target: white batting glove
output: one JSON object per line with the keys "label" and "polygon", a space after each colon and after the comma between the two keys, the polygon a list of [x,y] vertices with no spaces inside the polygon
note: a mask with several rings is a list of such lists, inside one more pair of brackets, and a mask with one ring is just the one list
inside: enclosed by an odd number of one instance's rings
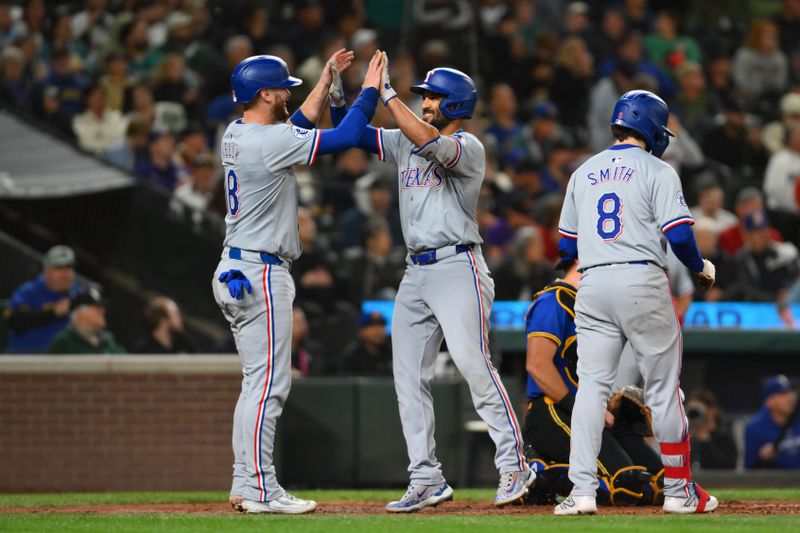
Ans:
{"label": "white batting glove", "polygon": [[389,61],[385,52],[382,52],[385,62],[381,80],[380,97],[385,106],[391,99],[397,97],[396,91],[391,87],[390,83],[388,65],[389,67]]}
{"label": "white batting glove", "polygon": [[697,274],[698,276],[700,284],[703,288],[708,289],[714,285],[715,281],[716,269],[714,264],[710,261],[706,259],[703,259],[703,270]]}
{"label": "white batting glove", "polygon": [[346,100],[341,77],[339,70],[335,61],[331,61],[330,67],[332,76],[332,81],[329,90],[329,96],[334,107],[342,107],[346,105]]}

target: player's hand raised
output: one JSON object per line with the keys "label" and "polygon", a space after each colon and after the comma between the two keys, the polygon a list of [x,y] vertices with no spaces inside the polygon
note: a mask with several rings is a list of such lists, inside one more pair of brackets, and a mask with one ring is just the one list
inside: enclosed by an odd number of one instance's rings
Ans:
{"label": "player's hand raised", "polygon": [[330,77],[328,94],[332,102],[335,107],[343,107],[346,103],[346,99],[340,74],[352,64],[354,52],[341,49],[333,54],[326,64],[321,80],[328,76]]}
{"label": "player's hand raised", "polygon": [[374,88],[379,91],[380,89],[381,80],[385,63],[387,60],[380,50],[376,50],[370,61],[367,72],[365,76],[364,82],[362,85],[362,89],[370,88]]}
{"label": "player's hand raised", "polygon": [[389,73],[389,61],[386,52],[383,52],[384,66],[382,70],[381,83],[379,90],[381,99],[385,106],[389,101],[397,96],[396,91],[391,87]]}

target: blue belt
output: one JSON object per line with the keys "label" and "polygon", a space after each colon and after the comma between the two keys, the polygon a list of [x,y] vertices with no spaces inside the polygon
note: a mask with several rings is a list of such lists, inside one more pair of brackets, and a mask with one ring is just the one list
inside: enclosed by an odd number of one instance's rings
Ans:
{"label": "blue belt", "polygon": [[[252,254],[258,254],[262,262],[266,264],[273,265],[280,265],[284,262],[277,256],[266,252],[259,252],[253,251]],[[238,248],[230,247],[229,250],[229,257],[232,259],[241,260],[242,256],[242,250]]]}
{"label": "blue belt", "polygon": [[652,261],[648,260],[639,260],[641,261],[620,262],[614,263],[610,263],[594,265],[583,269],[582,272],[584,272],[592,268],[606,266],[621,264],[641,265],[656,264]]}
{"label": "blue belt", "polygon": [[[409,254],[410,259],[414,265],[427,265],[436,263],[439,259],[437,256],[437,249],[428,250],[415,254]],[[455,253],[458,254],[470,251],[474,249],[475,244],[467,244],[465,245],[455,245]]]}

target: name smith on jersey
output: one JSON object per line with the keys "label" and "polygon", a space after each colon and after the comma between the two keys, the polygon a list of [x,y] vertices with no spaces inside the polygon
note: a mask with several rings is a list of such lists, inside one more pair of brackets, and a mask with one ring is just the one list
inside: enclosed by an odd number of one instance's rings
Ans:
{"label": "name smith on jersey", "polygon": [[592,186],[609,182],[615,182],[620,181],[628,184],[633,178],[635,173],[635,168],[622,165],[613,167],[613,174],[611,167],[600,170],[599,173],[591,172],[586,176]]}

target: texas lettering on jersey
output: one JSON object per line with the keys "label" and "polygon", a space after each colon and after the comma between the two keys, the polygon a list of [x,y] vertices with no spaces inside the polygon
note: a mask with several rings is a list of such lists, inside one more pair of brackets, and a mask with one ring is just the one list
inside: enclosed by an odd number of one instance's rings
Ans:
{"label": "texas lettering on jersey", "polygon": [[420,188],[437,188],[443,185],[445,178],[444,167],[438,163],[429,165],[427,168],[417,167],[407,167],[400,170],[400,181],[403,189]]}

